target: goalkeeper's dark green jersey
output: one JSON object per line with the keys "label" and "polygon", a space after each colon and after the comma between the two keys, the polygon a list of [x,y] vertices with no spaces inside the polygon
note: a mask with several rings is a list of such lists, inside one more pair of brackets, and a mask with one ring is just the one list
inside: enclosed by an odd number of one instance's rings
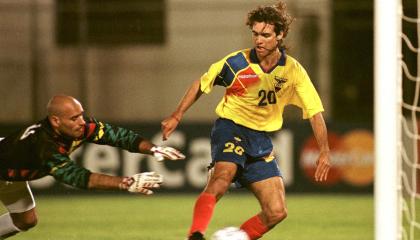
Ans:
{"label": "goalkeeper's dark green jersey", "polygon": [[69,158],[69,154],[85,143],[89,142],[97,144],[115,146],[133,152],[139,152],[139,144],[143,138],[138,134],[133,131],[103,123],[92,118],[90,119],[85,119],[86,123],[83,136],[77,140],[67,138],[57,134],[52,127],[47,118],[41,121],[24,129],[18,131],[8,136],[0,141],[0,180],[9,181],[27,181],[37,179],[49,175],[53,176],[56,180],[75,187],[82,188],[86,188],[88,183],[91,172],[89,170],[79,166]]}

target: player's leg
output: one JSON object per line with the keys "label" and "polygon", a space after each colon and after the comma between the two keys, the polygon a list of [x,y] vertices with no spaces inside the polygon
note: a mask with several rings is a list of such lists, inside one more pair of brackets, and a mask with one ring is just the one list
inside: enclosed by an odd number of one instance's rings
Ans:
{"label": "player's leg", "polygon": [[197,239],[198,240],[203,239],[204,232],[205,232],[210,222],[211,218],[213,214],[216,203],[225,193],[228,189],[235,175],[237,170],[237,166],[235,163],[223,161],[219,161],[215,163],[215,165],[209,172],[209,177],[208,182],[203,192],[199,196],[196,201],[193,213],[193,219],[191,227],[189,233],[189,239],[193,240]]}
{"label": "player's leg", "polygon": [[0,238],[6,238],[15,234],[21,231],[25,231],[35,226],[37,222],[37,215],[36,215],[34,198],[27,182],[8,182],[0,181],[0,200],[9,212],[0,216]]}
{"label": "player's leg", "polygon": [[35,226],[36,226],[37,222],[37,216],[35,208],[33,208],[27,211],[16,213],[10,213],[10,215],[14,223],[20,230],[25,231],[26,231]]}
{"label": "player's leg", "polygon": [[224,161],[216,161],[214,168],[210,170],[210,176],[207,184],[203,192],[214,195],[217,201],[223,196],[230,186],[235,175],[237,170],[237,164],[232,162]]}
{"label": "player's leg", "polygon": [[213,127],[211,135],[211,153],[214,166],[209,173],[209,178],[206,186],[204,190],[199,196],[196,201],[193,213],[193,219],[189,234],[189,239],[198,240],[202,239],[210,221],[217,201],[222,197],[229,187],[237,172],[238,166],[243,166],[247,158],[245,151],[246,147],[244,146],[245,138],[241,136],[241,131],[238,126],[231,121],[224,119],[218,119]]}
{"label": "player's leg", "polygon": [[286,204],[285,199],[285,190],[283,182],[281,177],[276,176],[270,178],[253,183],[249,185],[249,189],[254,193],[260,204],[262,211],[248,220],[242,224],[241,228],[249,235],[251,240],[258,239],[265,233],[286,218],[287,214]]}

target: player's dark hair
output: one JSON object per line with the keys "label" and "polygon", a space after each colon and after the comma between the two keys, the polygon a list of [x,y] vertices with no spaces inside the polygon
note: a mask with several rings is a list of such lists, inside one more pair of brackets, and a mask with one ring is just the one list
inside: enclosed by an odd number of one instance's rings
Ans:
{"label": "player's dark hair", "polygon": [[[281,1],[276,4],[269,6],[260,6],[253,10],[248,13],[246,25],[248,25],[251,29],[255,22],[263,22],[274,25],[274,30],[277,35],[283,32],[283,39],[287,36],[289,29],[289,25],[293,22],[294,18],[289,15],[286,8],[286,3]],[[281,39],[278,45],[279,48],[285,48]]]}

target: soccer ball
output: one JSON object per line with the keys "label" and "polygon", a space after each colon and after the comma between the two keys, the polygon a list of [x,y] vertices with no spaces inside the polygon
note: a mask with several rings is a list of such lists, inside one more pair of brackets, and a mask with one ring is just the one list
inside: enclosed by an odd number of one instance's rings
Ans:
{"label": "soccer ball", "polygon": [[249,238],[247,234],[242,230],[236,227],[227,227],[217,231],[212,235],[211,240],[249,240]]}

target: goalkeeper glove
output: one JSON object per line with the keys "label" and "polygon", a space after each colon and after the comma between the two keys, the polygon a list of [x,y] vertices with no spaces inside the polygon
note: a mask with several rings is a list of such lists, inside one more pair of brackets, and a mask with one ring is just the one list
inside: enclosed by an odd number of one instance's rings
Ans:
{"label": "goalkeeper glove", "polygon": [[120,184],[120,188],[125,189],[130,192],[137,193],[141,193],[146,195],[150,195],[153,194],[153,191],[149,189],[154,188],[159,188],[160,186],[163,182],[163,176],[154,172],[143,172],[145,173],[140,173],[136,174],[131,177],[127,177],[123,179],[122,183]]}
{"label": "goalkeeper glove", "polygon": [[171,147],[159,146],[155,146],[150,149],[150,150],[153,154],[153,156],[157,158],[157,161],[161,161],[165,159],[172,160],[178,160],[185,159],[185,155],[183,154],[179,151],[178,150]]}

